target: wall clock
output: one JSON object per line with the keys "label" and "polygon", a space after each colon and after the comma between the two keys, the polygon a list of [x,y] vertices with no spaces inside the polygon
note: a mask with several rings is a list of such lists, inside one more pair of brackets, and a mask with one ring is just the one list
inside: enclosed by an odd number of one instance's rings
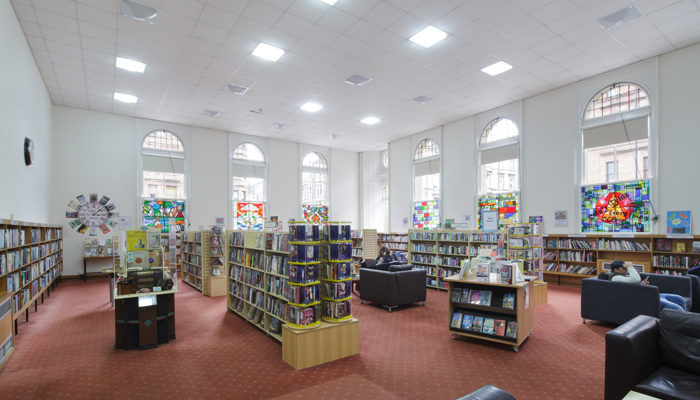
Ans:
{"label": "wall clock", "polygon": [[76,196],[76,200],[71,200],[68,206],[74,210],[66,212],[66,218],[71,218],[72,220],[69,224],[71,228],[77,228],[78,232],[83,234],[87,232],[92,236],[96,236],[100,230],[104,234],[110,233],[110,227],[115,228],[117,225],[118,213],[112,211],[117,207],[113,203],[109,203],[110,198],[106,196],[102,196],[98,201],[98,193],[91,193],[88,200],[83,194]]}
{"label": "wall clock", "polygon": [[24,153],[25,165],[29,166],[30,165],[34,163],[34,145],[32,139],[25,137],[24,146]]}

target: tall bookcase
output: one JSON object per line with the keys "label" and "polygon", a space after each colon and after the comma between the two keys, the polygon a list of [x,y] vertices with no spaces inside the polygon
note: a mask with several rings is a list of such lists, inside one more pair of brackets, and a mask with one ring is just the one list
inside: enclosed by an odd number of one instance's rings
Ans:
{"label": "tall bookcase", "polygon": [[500,243],[502,249],[506,235],[506,231],[501,231],[486,233],[475,230],[434,230],[410,229],[408,235],[408,249],[409,253],[408,262],[417,267],[426,270],[426,283],[427,287],[446,290],[448,286],[444,279],[459,272],[462,262],[478,255],[479,247],[483,245],[490,246],[496,246]]}
{"label": "tall bookcase", "polygon": [[210,275],[210,240],[208,231],[187,231],[182,234],[182,256],[183,261],[182,274],[182,281],[186,283],[205,294],[207,293],[207,279]]}
{"label": "tall bookcase", "polygon": [[281,328],[286,321],[289,266],[289,234],[279,232],[271,233],[237,230],[227,230],[225,234],[226,240],[225,254],[227,254],[226,273],[228,282],[227,309],[239,315],[277,341],[282,341]]}
{"label": "tall bookcase", "polygon": [[49,296],[49,290],[54,287],[63,270],[63,231],[61,226],[0,219],[0,369],[14,351],[14,336],[17,332],[17,321],[23,314],[28,322],[29,316],[29,309],[33,304],[36,312],[39,298],[43,301],[44,292]]}
{"label": "tall bookcase", "polygon": [[376,229],[365,229],[361,230],[351,230],[352,252],[352,260],[356,265],[367,259],[375,259],[378,253],[377,246],[377,234]]}
{"label": "tall bookcase", "polygon": [[508,227],[508,259],[515,260],[521,260],[523,263],[523,272],[528,275],[534,276],[536,281],[542,282],[544,269],[543,262],[543,227],[541,223],[514,223]]}
{"label": "tall bookcase", "polygon": [[380,248],[384,246],[394,251],[399,251],[408,252],[408,233],[378,233],[378,245]]}

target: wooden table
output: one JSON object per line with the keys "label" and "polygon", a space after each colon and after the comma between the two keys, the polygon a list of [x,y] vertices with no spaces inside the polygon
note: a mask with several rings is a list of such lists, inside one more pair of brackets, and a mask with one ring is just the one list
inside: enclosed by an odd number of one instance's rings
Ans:
{"label": "wooden table", "polygon": [[87,266],[88,260],[99,259],[111,259],[115,258],[119,259],[119,255],[112,256],[114,255],[105,255],[101,256],[84,256],[83,263],[83,278],[84,282],[86,282],[87,272]]}
{"label": "wooden table", "polygon": [[109,274],[109,291],[111,306],[114,307],[114,300],[115,282],[115,278],[116,274],[114,268],[112,267],[105,267],[100,269],[100,272]]}

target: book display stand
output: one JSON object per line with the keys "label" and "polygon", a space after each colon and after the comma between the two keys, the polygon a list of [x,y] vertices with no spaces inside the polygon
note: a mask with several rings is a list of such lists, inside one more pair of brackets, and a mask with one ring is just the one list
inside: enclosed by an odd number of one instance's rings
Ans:
{"label": "book display stand", "polygon": [[190,285],[204,294],[208,293],[207,288],[207,279],[210,275],[211,268],[210,261],[210,244],[209,231],[187,231],[182,234],[183,258],[182,281]]}
{"label": "book display stand", "polygon": [[225,295],[225,278],[224,247],[225,243],[223,226],[218,225],[210,227],[209,234],[209,263],[210,265],[209,272],[203,293],[208,296],[213,297]]}
{"label": "book display stand", "polygon": [[352,246],[350,223],[344,222],[331,222],[323,224],[322,239],[321,288],[322,310],[322,321],[336,323],[348,322],[352,320],[351,306],[352,302],[352,262],[351,255],[354,250]]}
{"label": "book display stand", "polygon": [[536,282],[544,282],[543,273],[544,269],[543,258],[543,227],[541,223],[514,223],[508,227],[508,260],[522,260],[522,272],[526,275],[532,276]]}
{"label": "book display stand", "polygon": [[507,284],[484,282],[480,282],[473,279],[460,279],[455,276],[444,279],[448,283],[449,299],[449,314],[448,329],[454,339],[461,336],[484,340],[510,345],[516,353],[520,346],[531,333],[534,327],[531,282],[522,282],[514,284]]}
{"label": "book display stand", "polygon": [[300,221],[290,221],[290,251],[289,259],[290,269],[287,293],[288,305],[287,326],[292,329],[309,329],[319,327],[321,321],[319,312],[320,298],[320,282],[319,277],[320,257],[319,253],[320,247],[320,226]]}
{"label": "book display stand", "polygon": [[32,304],[37,312],[39,299],[44,303],[44,293],[50,297],[50,290],[55,288],[63,270],[63,230],[61,226],[0,219],[0,369],[4,365],[14,351],[14,335],[18,334],[17,320],[24,314],[26,321],[29,322],[29,310]]}

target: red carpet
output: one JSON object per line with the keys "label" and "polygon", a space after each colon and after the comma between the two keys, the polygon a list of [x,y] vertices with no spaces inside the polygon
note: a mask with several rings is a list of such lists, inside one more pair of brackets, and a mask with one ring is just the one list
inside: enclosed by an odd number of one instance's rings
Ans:
{"label": "red carpet", "polygon": [[63,282],[36,312],[31,312],[28,324],[21,317],[15,353],[0,372],[0,399],[117,399],[146,398],[325,399],[369,398],[376,399],[455,399],[486,384],[493,384],[514,394],[517,399],[599,399],[603,397],[604,369],[604,336],[611,326],[595,323],[582,324],[580,316],[580,289],[549,285],[549,304],[535,307],[535,329],[516,354],[509,346],[470,339],[452,339],[448,332],[447,293],[429,290],[426,305],[400,307],[390,314],[382,308],[354,300],[353,315],[360,320],[360,354],[355,356],[296,372],[281,359],[281,345],[233,313],[225,312],[226,297],[210,298],[181,283],[176,298],[176,339],[157,348],[143,351],[114,350],[114,313],[109,303],[106,280]]}

